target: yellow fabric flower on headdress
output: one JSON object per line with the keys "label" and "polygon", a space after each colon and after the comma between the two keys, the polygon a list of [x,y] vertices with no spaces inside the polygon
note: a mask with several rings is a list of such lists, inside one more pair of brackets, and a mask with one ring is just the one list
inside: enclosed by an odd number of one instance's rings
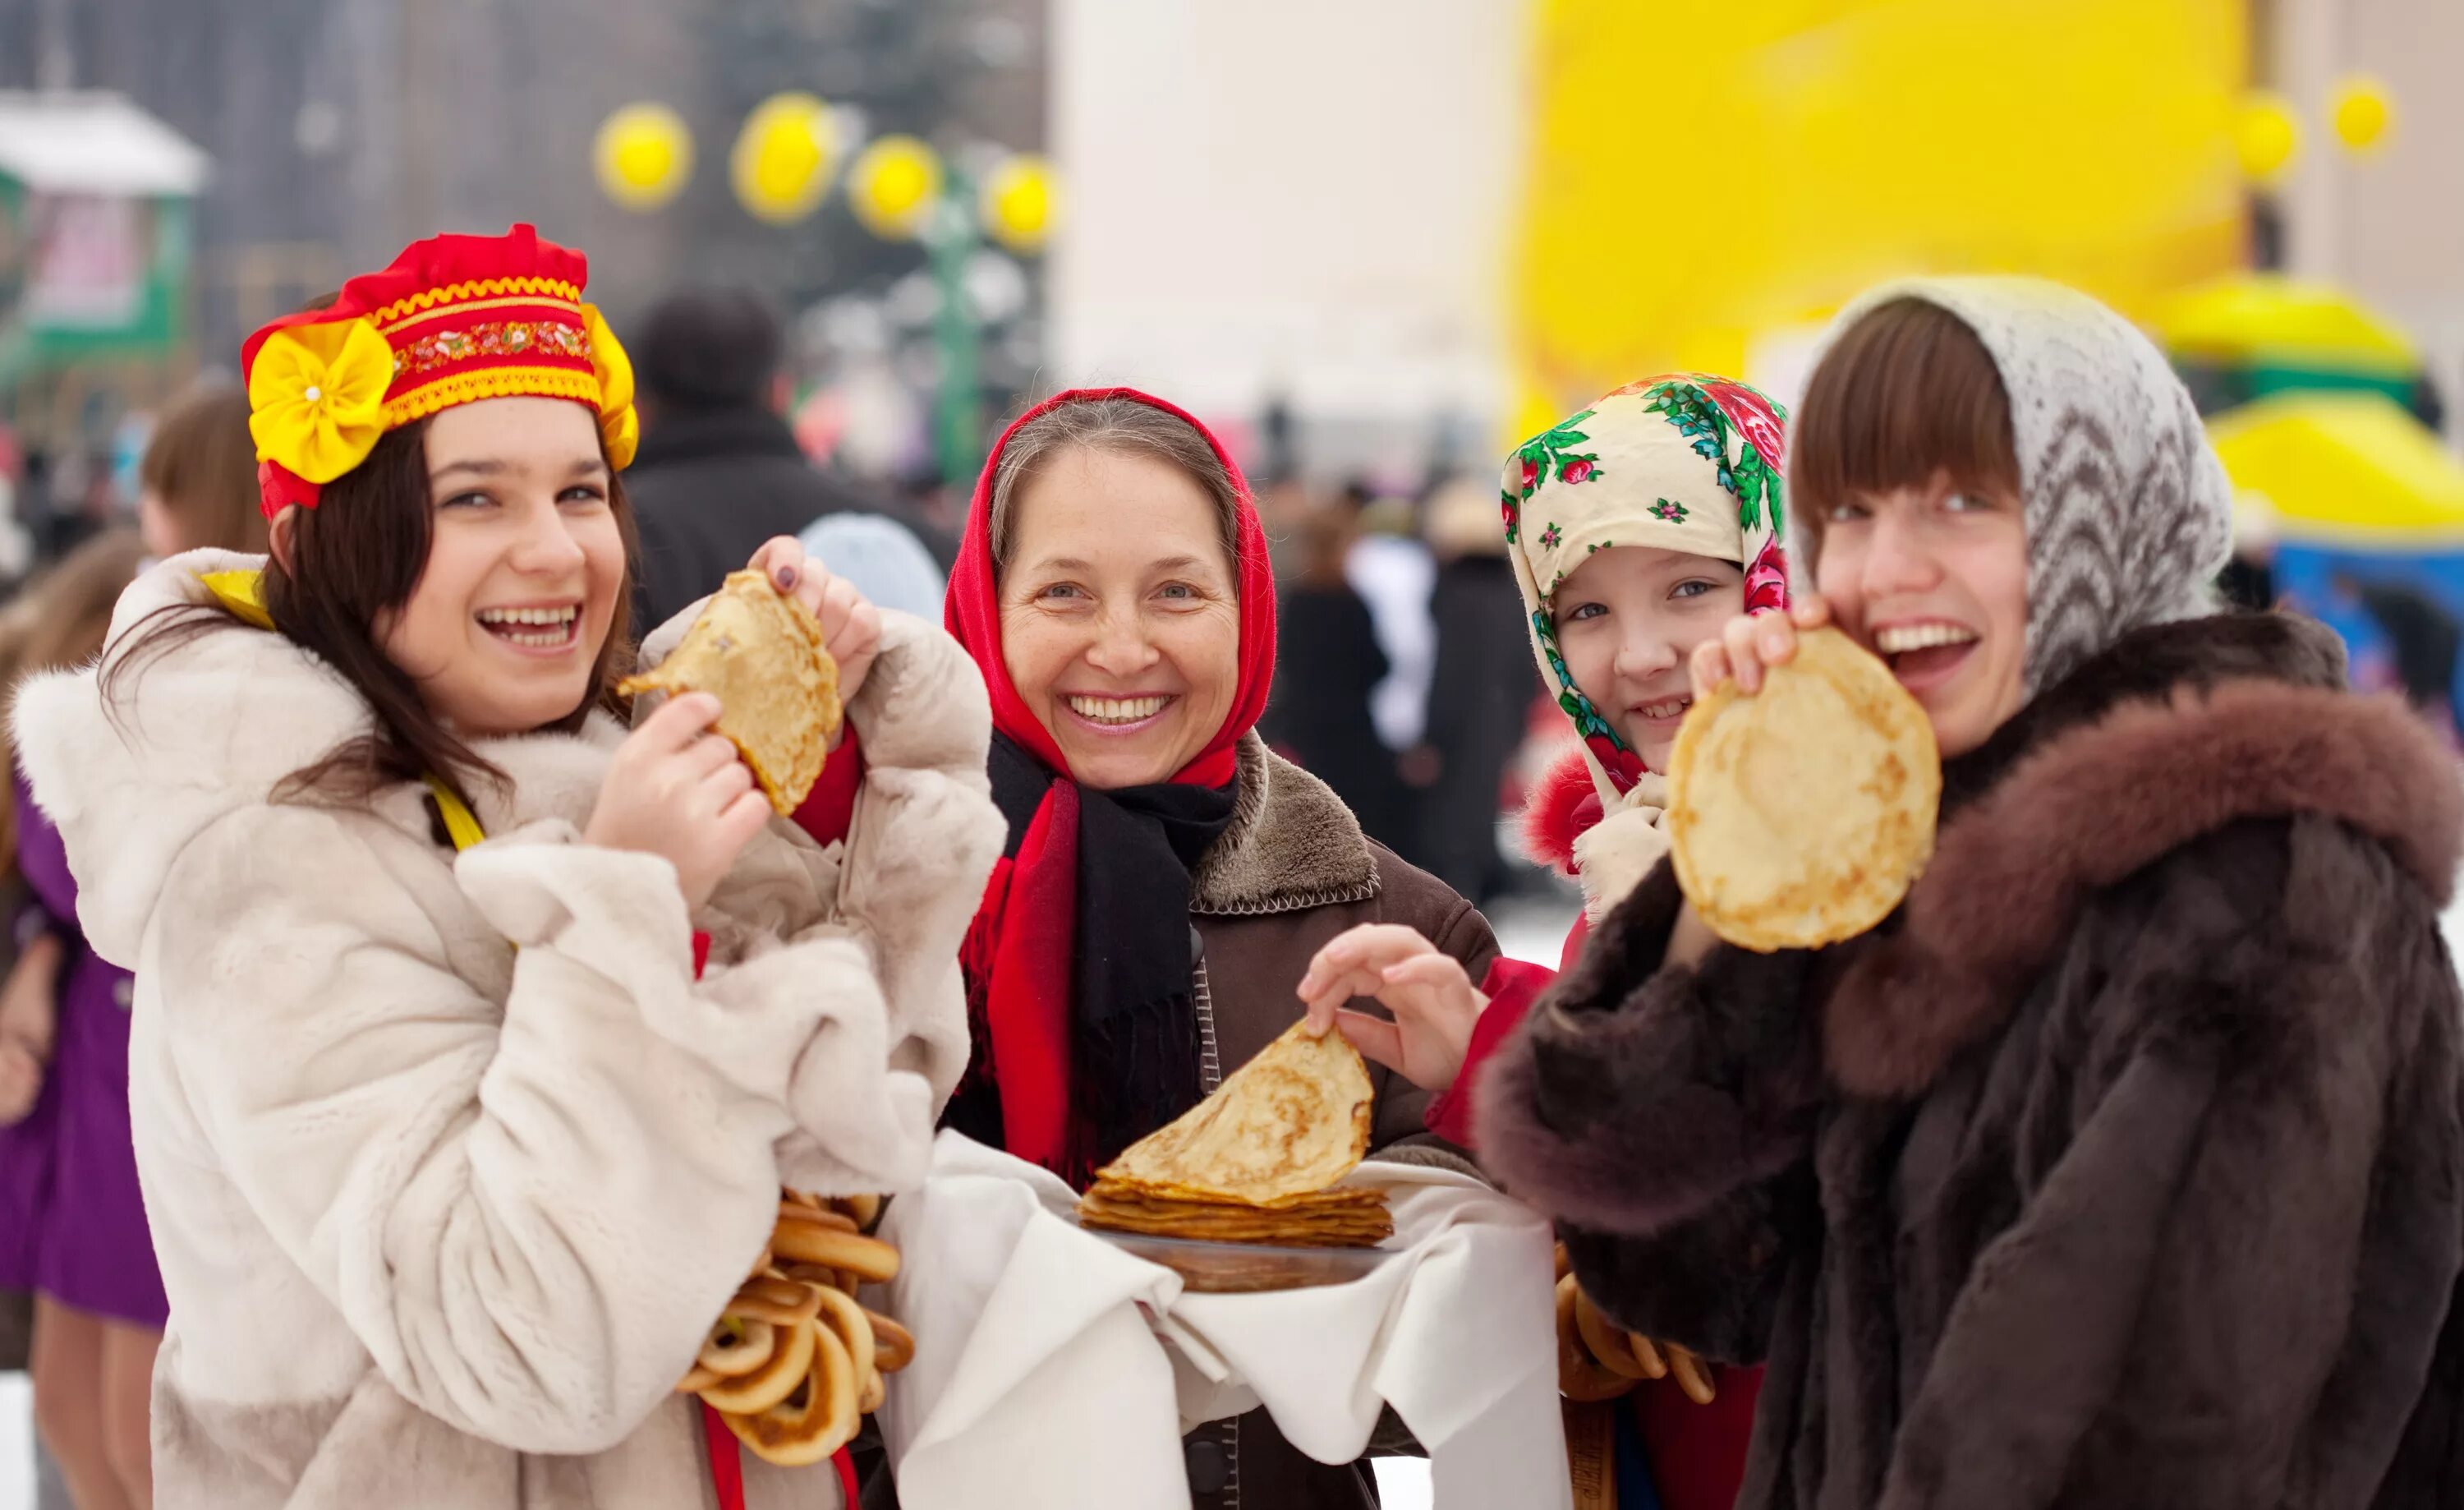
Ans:
{"label": "yellow fabric flower on headdress", "polygon": [[249,377],[250,427],[260,460],[271,460],[310,483],[324,484],[359,466],[385,433],[384,400],[394,374],[394,358],[387,341],[364,319],[289,327],[272,334],[259,349]]}
{"label": "yellow fabric flower on headdress", "polygon": [[611,465],[620,471],[628,466],[638,447],[639,424],[634,406],[635,381],[628,356],[595,304],[583,304],[582,311],[593,366],[601,388],[600,423],[604,441]]}

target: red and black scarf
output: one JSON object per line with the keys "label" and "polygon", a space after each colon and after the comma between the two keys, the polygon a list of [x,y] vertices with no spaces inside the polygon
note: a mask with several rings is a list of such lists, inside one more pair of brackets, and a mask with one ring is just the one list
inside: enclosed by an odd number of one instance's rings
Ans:
{"label": "red and black scarf", "polygon": [[[946,604],[946,625],[979,664],[990,691],[996,731],[990,771],[995,798],[1009,821],[1009,840],[962,948],[975,1055],[945,1120],[963,1132],[1051,1169],[1081,1188],[1121,1148],[1192,1106],[1201,1096],[1193,977],[1196,948],[1189,910],[1198,861],[1230,823],[1239,794],[1235,746],[1263,712],[1274,666],[1274,588],[1264,532],[1237,468],[1205,428],[1177,407],[1132,389],[1065,391],[1021,417],[996,447],[979,481]],[[1191,424],[1222,457],[1238,487],[1239,679],[1230,715],[1201,753],[1165,784],[1106,790],[1079,786],[1051,736],[1019,695],[1005,669],[988,529],[991,491],[1002,451],[1019,426],[1062,404],[1113,398],[1141,401]]]}

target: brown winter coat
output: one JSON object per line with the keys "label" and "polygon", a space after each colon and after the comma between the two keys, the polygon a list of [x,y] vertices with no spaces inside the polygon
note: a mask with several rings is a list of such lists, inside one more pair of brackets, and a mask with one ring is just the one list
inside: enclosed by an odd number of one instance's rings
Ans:
{"label": "brown winter coat", "polygon": [[[1356,820],[1323,782],[1270,753],[1253,734],[1239,744],[1241,789],[1234,819],[1195,870],[1193,914],[1202,952],[1199,972],[1201,1033],[1216,1051],[1205,1058],[1208,1086],[1265,1048],[1301,1014],[1295,990],[1314,952],[1341,932],[1363,922],[1396,922],[1412,927],[1461,961],[1476,984],[1499,951],[1486,920],[1463,897],[1364,836]],[[1208,1457],[1234,1444],[1233,1472],[1222,1491],[1194,1494],[1197,1510],[1373,1510],[1368,1465],[1320,1465],[1286,1442],[1263,1410],[1193,1432],[1188,1445],[1194,1488],[1208,1478]],[[1411,1138],[1428,1141],[1422,1126],[1429,1094],[1372,1063],[1376,1103],[1373,1151]]]}
{"label": "brown winter coat", "polygon": [[2341,651],[2322,630],[2286,617],[2200,620],[2139,631],[2051,690],[1947,772],[1935,860],[1900,913],[1874,935],[1818,955],[1716,950],[1697,971],[1660,964],[1679,899],[1665,865],[1612,917],[1479,1087],[1483,1157],[1499,1178],[1570,1223],[1580,1280],[1623,1323],[1731,1359],[1770,1362],[1741,1506],[1839,1510],[1877,1506],[2441,1507],[2464,1504],[2464,1136],[2458,983],[2437,922],[2455,869],[2464,795],[2453,762],[2399,705],[2343,693]]}
{"label": "brown winter coat", "polygon": [[[1490,926],[1469,901],[1365,836],[1356,819],[1324,782],[1278,757],[1253,733],[1237,744],[1240,787],[1234,816],[1193,872],[1196,977],[1204,1085],[1210,1089],[1288,1028],[1303,1012],[1295,990],[1316,950],[1357,923],[1391,922],[1408,925],[1461,961],[1476,984],[1499,953]],[[1367,1464],[1321,1465],[1288,1444],[1264,1410],[1202,1427],[1185,1442],[1197,1510],[1375,1510]],[[1369,1065],[1376,1099],[1372,1152],[1410,1140],[1453,1154],[1423,1130],[1429,1094],[1379,1066]],[[1374,1449],[1409,1443],[1390,1412]],[[866,1504],[887,1503],[888,1496],[869,1473]]]}

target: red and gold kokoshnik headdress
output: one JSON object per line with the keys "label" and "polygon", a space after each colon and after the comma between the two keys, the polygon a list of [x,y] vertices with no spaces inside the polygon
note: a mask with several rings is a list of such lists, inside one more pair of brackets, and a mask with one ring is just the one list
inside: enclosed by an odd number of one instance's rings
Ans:
{"label": "red and gold kokoshnik headdress", "polygon": [[500,236],[441,235],[408,246],[385,270],[349,279],[333,307],[284,317],[249,337],[242,351],[264,513],[270,520],[290,504],[315,508],[322,486],[358,466],[386,432],[463,402],[519,395],[569,398],[596,411],[609,460],[620,470],[633,457],[638,433],[630,363],[596,307],[581,300],[588,270],[584,255],[539,238],[534,227],[522,223]]}

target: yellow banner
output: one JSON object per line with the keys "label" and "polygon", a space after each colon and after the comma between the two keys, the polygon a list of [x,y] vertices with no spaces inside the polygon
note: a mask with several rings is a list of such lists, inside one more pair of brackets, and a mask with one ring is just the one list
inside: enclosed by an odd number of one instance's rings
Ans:
{"label": "yellow banner", "polygon": [[1521,399],[1516,434],[1544,428],[1571,407],[1636,376],[1676,367],[1745,376],[1758,341],[1813,325],[1861,287],[1917,271],[2026,271],[2070,281],[2145,320],[2170,291],[2241,263],[2244,200],[2230,131],[2248,72],[2247,0],[1768,0],[1675,8],[1622,0],[1533,0],[1533,114],[1509,295]]}

